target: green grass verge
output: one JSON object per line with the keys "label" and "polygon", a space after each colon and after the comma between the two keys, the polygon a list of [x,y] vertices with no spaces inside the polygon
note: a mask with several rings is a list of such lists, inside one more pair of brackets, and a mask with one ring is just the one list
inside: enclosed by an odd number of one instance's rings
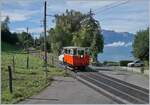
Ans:
{"label": "green grass verge", "polygon": [[[53,76],[65,76],[65,71],[58,68],[52,67],[48,67],[48,82],[46,83],[45,73],[44,70],[42,60],[31,55],[29,55],[29,69],[26,69],[26,61],[27,55],[25,54],[17,54],[5,52],[2,51],[1,60],[2,61],[1,68],[1,103],[3,104],[7,104],[16,103],[40,91],[51,83]],[[8,66],[9,64],[12,68],[12,57],[15,56],[15,71],[13,71],[13,92],[14,93],[10,94],[8,84],[9,84],[8,77]]]}
{"label": "green grass verge", "polygon": [[20,52],[22,50],[19,46],[15,46],[2,41],[1,44],[1,50],[4,52],[11,52],[9,51],[14,52]]}

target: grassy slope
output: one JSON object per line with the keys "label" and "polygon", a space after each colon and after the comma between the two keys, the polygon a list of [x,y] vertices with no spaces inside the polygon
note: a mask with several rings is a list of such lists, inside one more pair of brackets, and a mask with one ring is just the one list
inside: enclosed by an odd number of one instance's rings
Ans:
{"label": "grassy slope", "polygon": [[[1,57],[2,63],[1,70],[2,78],[1,76],[2,83],[1,87],[2,93],[1,98],[2,96],[2,101],[1,101],[3,104],[8,103],[15,103],[38,92],[45,87],[51,83],[52,79],[53,76],[58,75],[65,75],[64,71],[61,70],[57,68],[48,67],[49,70],[48,75],[48,83],[45,82],[45,74],[43,66],[42,68],[43,63],[42,63],[41,59],[34,57],[31,55],[29,56],[30,60],[29,65],[29,69],[26,69],[26,54],[18,54],[10,53],[10,51],[16,51],[14,46],[8,45],[10,44],[3,43],[2,46],[2,59]],[[13,94],[11,94],[9,93],[8,82],[8,73],[7,66],[10,65],[12,66],[12,58],[13,54],[15,57],[15,63],[16,65],[15,72],[13,72]],[[7,47],[4,48],[4,45],[9,47],[5,48]]]}

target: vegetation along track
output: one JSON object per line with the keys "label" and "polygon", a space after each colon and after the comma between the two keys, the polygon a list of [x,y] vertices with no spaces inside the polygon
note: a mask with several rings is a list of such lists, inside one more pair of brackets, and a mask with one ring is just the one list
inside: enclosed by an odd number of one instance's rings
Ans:
{"label": "vegetation along track", "polygon": [[[113,78],[109,76],[105,75],[101,73],[95,72],[84,72],[82,73],[78,73],[78,75],[80,78],[85,80],[89,82],[94,85],[95,85],[101,89],[102,89],[110,93],[110,94],[108,95],[113,94],[113,96],[118,97],[118,99],[121,99],[120,102],[123,101],[123,102],[124,103],[128,102],[126,103],[141,104],[145,104],[149,103],[149,92],[148,90],[138,86],[125,82],[115,78]],[[122,100],[126,100],[124,101]]]}

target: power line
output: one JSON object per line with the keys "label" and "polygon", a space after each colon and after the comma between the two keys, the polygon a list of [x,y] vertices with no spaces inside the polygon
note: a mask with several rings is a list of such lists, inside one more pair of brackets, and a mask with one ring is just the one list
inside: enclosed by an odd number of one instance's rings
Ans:
{"label": "power line", "polygon": [[128,0],[125,1],[120,3],[119,3],[110,7],[105,8],[99,11],[95,12],[95,13],[99,14],[97,13],[102,13],[106,11],[104,10],[106,10],[117,7],[121,5],[126,4],[130,1]]}
{"label": "power line", "polygon": [[111,6],[117,3],[119,2],[118,1],[114,2],[110,4],[104,6],[96,9],[92,11],[98,11],[100,9],[105,9],[103,8]]}

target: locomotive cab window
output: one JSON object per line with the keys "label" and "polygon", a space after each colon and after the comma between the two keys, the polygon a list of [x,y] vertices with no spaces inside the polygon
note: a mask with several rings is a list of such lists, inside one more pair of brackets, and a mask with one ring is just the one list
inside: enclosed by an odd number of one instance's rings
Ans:
{"label": "locomotive cab window", "polygon": [[67,49],[67,54],[70,54],[70,49]]}
{"label": "locomotive cab window", "polygon": [[77,55],[77,49],[73,49],[73,55]]}
{"label": "locomotive cab window", "polygon": [[89,48],[85,48],[85,54],[89,54],[90,53]]}
{"label": "locomotive cab window", "polygon": [[84,50],[78,50],[78,55],[84,55]]}
{"label": "locomotive cab window", "polygon": [[74,55],[74,53],[73,49],[70,49],[70,54],[73,55]]}
{"label": "locomotive cab window", "polygon": [[64,49],[64,53],[67,54],[67,49]]}

